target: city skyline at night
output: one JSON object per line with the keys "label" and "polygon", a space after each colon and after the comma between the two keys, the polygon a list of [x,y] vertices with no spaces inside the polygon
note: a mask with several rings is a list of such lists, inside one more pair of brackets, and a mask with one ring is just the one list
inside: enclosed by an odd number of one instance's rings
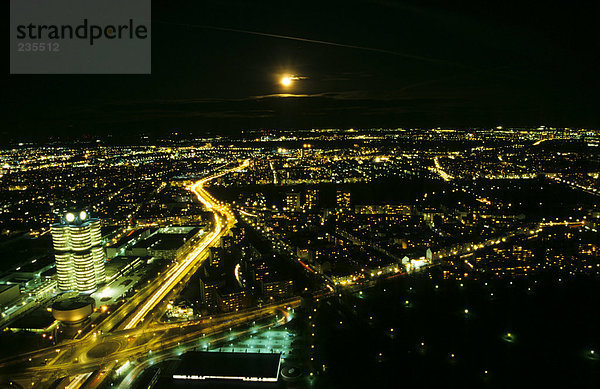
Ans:
{"label": "city skyline at night", "polygon": [[600,135],[595,12],[583,5],[509,0],[501,2],[423,0],[274,1],[103,1],[49,0],[34,8],[35,0],[10,0],[11,70],[3,76],[0,133],[0,388],[284,388],[294,389],[431,387],[468,388],[594,388],[600,385]]}

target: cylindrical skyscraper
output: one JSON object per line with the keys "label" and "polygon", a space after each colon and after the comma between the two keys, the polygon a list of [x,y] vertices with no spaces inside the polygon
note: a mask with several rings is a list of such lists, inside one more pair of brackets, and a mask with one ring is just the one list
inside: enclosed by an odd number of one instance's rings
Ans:
{"label": "cylindrical skyscraper", "polygon": [[85,210],[78,213],[68,212],[62,217],[60,222],[52,225],[53,247],[54,245],[59,290],[63,291],[74,290],[81,292],[93,292],[99,284],[105,281],[104,258],[104,251],[101,245],[100,221],[89,217]]}

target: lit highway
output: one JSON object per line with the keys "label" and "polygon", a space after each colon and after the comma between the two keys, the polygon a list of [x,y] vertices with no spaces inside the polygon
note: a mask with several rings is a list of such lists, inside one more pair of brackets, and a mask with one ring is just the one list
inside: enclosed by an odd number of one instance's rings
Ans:
{"label": "lit highway", "polygon": [[[241,165],[215,174],[198,181],[189,188],[201,203],[209,210],[213,211],[214,219],[214,225],[212,231],[194,248],[164,274],[158,277],[154,282],[160,286],[140,305],[135,310],[118,328],[125,330],[132,329],[139,325],[179,282],[187,275],[193,274],[192,270],[201,264],[207,257],[209,248],[219,243],[219,239],[235,224],[235,217],[226,205],[218,201],[207,192],[203,187],[205,183],[216,178],[234,171],[248,167],[249,161],[245,160]],[[98,386],[106,376],[105,374],[92,381],[92,387]]]}
{"label": "lit highway", "polygon": [[[176,323],[158,323],[149,327],[140,327],[129,330],[121,330],[102,335],[96,335],[89,339],[80,339],[61,345],[61,356],[52,364],[38,364],[12,377],[15,381],[24,383],[36,381],[37,377],[61,377],[67,373],[75,378],[71,380],[70,385],[86,383],[85,387],[97,387],[107,376],[109,371],[118,366],[118,361],[149,358],[155,353],[175,349],[180,350],[182,345],[191,344],[198,346],[199,339],[202,343],[219,341],[223,336],[218,334],[227,332],[227,337],[233,336],[230,330],[256,321],[269,320],[279,313],[283,313],[300,305],[300,298],[294,298],[279,303],[232,313],[218,315],[208,318]],[[29,353],[18,360],[3,364],[2,369],[22,362],[21,359],[36,358],[36,353]],[[57,352],[53,349],[39,350],[45,354]],[[236,332],[237,336],[242,335],[245,330]]]}
{"label": "lit highway", "polygon": [[[137,294],[121,305],[118,309],[80,338],[66,341],[59,345],[42,349],[5,360],[0,362],[0,368],[4,370],[15,365],[29,366],[19,377],[21,382],[31,386],[45,387],[54,380],[66,375],[75,377],[69,382],[69,387],[96,387],[102,382],[112,368],[116,367],[118,358],[128,357],[156,345],[156,350],[171,347],[173,342],[177,343],[190,336],[219,330],[224,325],[233,326],[273,313],[273,307],[266,307],[252,311],[216,318],[207,325],[204,320],[184,326],[188,329],[199,325],[204,328],[191,333],[179,334],[172,339],[172,327],[153,328],[148,332],[142,328],[150,325],[151,319],[161,317],[163,312],[155,312],[162,301],[182,283],[188,279],[208,256],[208,249],[219,243],[219,239],[236,223],[234,215],[225,204],[212,197],[203,187],[207,182],[221,176],[248,166],[250,161],[246,160],[236,167],[213,174],[198,181],[189,188],[195,195],[198,201],[214,214],[214,223],[210,232],[195,246],[170,265],[167,270],[139,290]],[[113,345],[115,349],[107,355],[103,355],[100,363],[94,358],[89,358],[89,351],[94,350],[100,344]],[[166,336],[157,336],[161,330]],[[10,381],[18,377],[6,377]],[[184,325],[175,326],[182,330]],[[41,362],[41,366],[36,366],[37,362]],[[141,325],[140,330],[135,329]]]}
{"label": "lit highway", "polygon": [[439,157],[437,155],[434,159],[434,161],[435,167],[431,170],[436,173],[445,181],[450,181],[454,178],[451,175],[445,172],[439,161]]}

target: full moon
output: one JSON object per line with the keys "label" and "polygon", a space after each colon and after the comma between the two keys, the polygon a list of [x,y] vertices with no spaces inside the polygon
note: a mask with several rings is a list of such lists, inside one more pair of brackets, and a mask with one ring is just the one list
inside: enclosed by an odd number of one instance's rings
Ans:
{"label": "full moon", "polygon": [[292,78],[288,76],[286,76],[281,79],[281,84],[286,87],[291,85],[292,81]]}

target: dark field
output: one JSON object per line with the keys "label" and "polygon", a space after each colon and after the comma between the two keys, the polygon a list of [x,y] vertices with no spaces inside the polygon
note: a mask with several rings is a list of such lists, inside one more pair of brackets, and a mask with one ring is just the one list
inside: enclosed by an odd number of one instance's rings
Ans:
{"label": "dark field", "polygon": [[570,387],[597,388],[600,384],[600,362],[597,357],[600,340],[600,313],[597,308],[600,304],[600,284],[597,279],[578,279],[547,275],[537,278],[492,280],[463,282],[438,280],[421,275],[414,278],[410,276],[359,295],[344,298],[344,302],[323,303],[317,316],[317,354],[329,368],[318,382],[319,387],[538,387]]}

